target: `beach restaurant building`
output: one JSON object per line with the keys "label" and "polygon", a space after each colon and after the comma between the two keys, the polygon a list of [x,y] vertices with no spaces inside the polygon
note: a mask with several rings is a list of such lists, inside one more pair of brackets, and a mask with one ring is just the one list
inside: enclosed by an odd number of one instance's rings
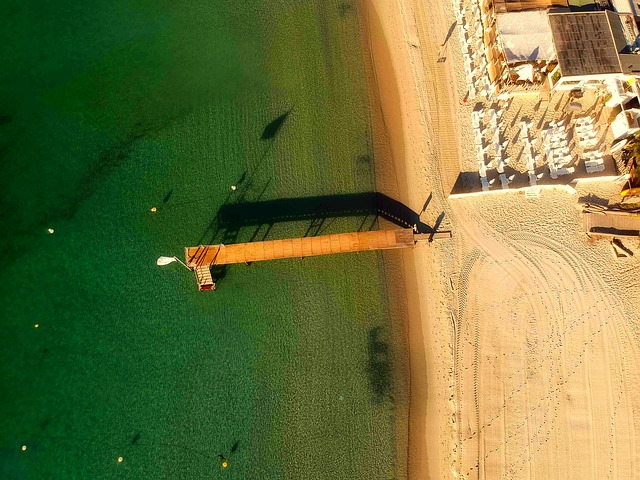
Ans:
{"label": "beach restaurant building", "polygon": [[[585,12],[549,11],[548,17],[558,64],[555,70],[549,76],[552,88],[559,90],[568,90],[600,87],[608,84],[611,91],[622,99],[632,93],[626,91],[632,83],[635,87],[634,76],[640,76],[640,45],[637,25],[632,15],[620,14],[606,10],[602,11]],[[632,96],[637,96],[638,92],[634,91]]]}

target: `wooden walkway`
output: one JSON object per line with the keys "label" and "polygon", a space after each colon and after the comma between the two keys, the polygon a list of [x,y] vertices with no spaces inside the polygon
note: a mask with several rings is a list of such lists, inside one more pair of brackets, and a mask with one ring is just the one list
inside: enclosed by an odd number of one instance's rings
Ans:
{"label": "wooden walkway", "polygon": [[617,237],[636,237],[640,236],[640,215],[631,213],[619,212],[606,212],[599,213],[587,212],[583,212],[583,228],[588,235],[597,235]]}
{"label": "wooden walkway", "polygon": [[225,245],[215,245],[191,247],[185,248],[186,265],[193,269],[200,267],[253,262],[258,261],[294,258],[342,253],[413,247],[416,240],[412,229],[397,229],[391,230],[346,233],[313,237],[296,238]]}

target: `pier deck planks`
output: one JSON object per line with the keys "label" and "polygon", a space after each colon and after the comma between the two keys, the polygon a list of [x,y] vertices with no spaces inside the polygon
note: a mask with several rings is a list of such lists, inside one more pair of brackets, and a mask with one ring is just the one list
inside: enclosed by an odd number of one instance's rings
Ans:
{"label": "pier deck planks", "polygon": [[222,265],[249,262],[290,258],[294,258],[352,252],[413,247],[415,243],[412,229],[395,229],[378,231],[358,232],[311,237],[276,240],[225,245],[215,245],[192,247],[185,248],[186,265],[190,267]]}

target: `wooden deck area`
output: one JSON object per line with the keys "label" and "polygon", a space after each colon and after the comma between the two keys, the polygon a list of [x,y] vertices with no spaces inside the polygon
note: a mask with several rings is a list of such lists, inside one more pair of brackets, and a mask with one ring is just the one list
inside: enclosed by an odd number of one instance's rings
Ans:
{"label": "wooden deck area", "polygon": [[225,245],[214,245],[191,247],[185,248],[185,263],[190,268],[251,262],[291,258],[298,258],[330,254],[413,247],[416,240],[412,229],[396,229],[392,230],[347,233],[312,237],[296,238]]}
{"label": "wooden deck area", "polygon": [[640,236],[640,215],[631,213],[619,212],[595,213],[587,212],[583,212],[583,225],[585,232],[589,235],[597,235],[617,237],[635,237]]}

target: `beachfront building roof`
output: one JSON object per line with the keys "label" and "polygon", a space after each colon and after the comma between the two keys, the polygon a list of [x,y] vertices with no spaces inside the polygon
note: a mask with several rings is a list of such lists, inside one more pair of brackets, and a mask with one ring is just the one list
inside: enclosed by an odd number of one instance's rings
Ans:
{"label": "beachfront building roof", "polygon": [[611,124],[611,129],[613,136],[614,142],[621,139],[626,138],[640,132],[640,109],[631,108],[631,109],[620,111]]}
{"label": "beachfront building roof", "polygon": [[553,44],[551,28],[547,19],[547,13],[543,10],[535,10],[533,11],[502,13],[497,15],[497,30],[502,46],[506,62],[510,65],[521,62],[534,61],[544,61],[548,62],[556,58]]}
{"label": "beachfront building roof", "polygon": [[567,7],[567,0],[494,0],[494,8],[496,13],[518,12],[530,10],[544,10],[550,7]]}
{"label": "beachfront building roof", "polygon": [[579,88],[592,84],[598,85],[614,79],[624,80],[636,75],[640,75],[640,44],[638,40],[638,31],[635,21],[631,15],[620,15],[610,11],[600,11],[596,12],[550,12],[548,17],[558,62],[559,71],[561,78],[555,82],[554,89],[568,89]]}
{"label": "beachfront building roof", "polygon": [[638,0],[611,0],[611,4],[615,12],[622,14],[630,14],[637,15],[640,10],[638,6]]}

